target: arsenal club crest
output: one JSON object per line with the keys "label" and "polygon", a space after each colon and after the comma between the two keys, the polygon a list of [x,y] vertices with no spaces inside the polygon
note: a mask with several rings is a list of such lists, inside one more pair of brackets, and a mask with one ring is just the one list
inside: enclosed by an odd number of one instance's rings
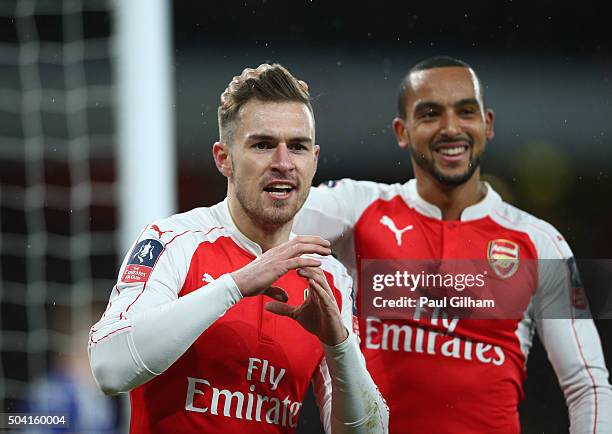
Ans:
{"label": "arsenal club crest", "polygon": [[517,243],[503,239],[498,239],[489,241],[487,251],[487,258],[490,265],[493,270],[500,278],[505,279],[510,277],[515,274],[518,269],[519,263],[519,246]]}

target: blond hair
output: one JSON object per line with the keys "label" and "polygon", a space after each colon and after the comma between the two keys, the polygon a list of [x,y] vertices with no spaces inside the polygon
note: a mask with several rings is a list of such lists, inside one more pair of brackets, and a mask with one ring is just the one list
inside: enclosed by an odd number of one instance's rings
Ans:
{"label": "blond hair", "polygon": [[298,80],[285,68],[279,64],[262,64],[257,69],[246,68],[240,76],[235,76],[221,96],[221,103],[218,109],[218,120],[220,140],[230,145],[234,122],[238,117],[238,113],[241,107],[250,100],[254,99],[265,102],[299,102],[305,104],[312,114],[313,111],[307,85],[304,81]]}

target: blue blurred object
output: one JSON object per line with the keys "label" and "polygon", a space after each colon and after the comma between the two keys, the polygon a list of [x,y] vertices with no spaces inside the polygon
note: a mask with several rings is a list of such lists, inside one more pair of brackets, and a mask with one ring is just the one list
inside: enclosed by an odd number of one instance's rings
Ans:
{"label": "blue blurred object", "polygon": [[118,411],[114,400],[106,396],[90,380],[81,378],[77,372],[64,369],[60,366],[52,369],[48,376],[39,379],[32,385],[29,399],[23,412],[31,414],[66,414],[69,421],[69,428],[49,427],[34,427],[25,431],[30,434],[63,432],[111,434],[117,432],[119,427]]}

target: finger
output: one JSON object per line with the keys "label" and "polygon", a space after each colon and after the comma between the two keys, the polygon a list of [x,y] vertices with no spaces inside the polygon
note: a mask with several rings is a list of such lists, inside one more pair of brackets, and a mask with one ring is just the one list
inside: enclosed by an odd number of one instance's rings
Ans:
{"label": "finger", "polygon": [[295,317],[295,313],[298,308],[291,306],[284,303],[273,301],[274,302],[269,302],[265,304],[264,308],[268,311],[278,315],[293,318]]}
{"label": "finger", "polygon": [[306,279],[314,278],[316,272],[315,270],[321,268],[319,267],[302,267],[297,270],[298,275]]}
{"label": "finger", "polygon": [[313,292],[321,303],[327,307],[333,305],[337,307],[335,300],[324,288],[320,283],[310,277],[309,282],[309,287],[314,290]]}
{"label": "finger", "polygon": [[299,235],[295,237],[289,242],[297,243],[316,244],[326,247],[328,247],[332,244],[329,241],[319,236],[313,235]]}
{"label": "finger", "polygon": [[306,267],[317,267],[321,265],[321,261],[313,258],[306,258],[298,257],[296,258],[291,258],[285,261],[285,265],[288,270]]}
{"label": "finger", "polygon": [[328,295],[329,296],[331,300],[335,302],[335,297],[332,290],[330,285],[325,275],[321,269],[319,272],[315,274],[315,279],[321,286]]}
{"label": "finger", "polygon": [[290,257],[301,256],[302,254],[317,253],[325,256],[331,254],[330,246],[330,242],[318,236],[296,236],[287,242],[270,250],[283,256]]}
{"label": "finger", "polygon": [[298,270],[298,273],[302,276],[306,278],[313,278],[318,275],[322,275],[323,273],[322,269],[319,267],[306,267]]}
{"label": "finger", "polygon": [[320,312],[321,311],[338,310],[334,303],[330,300],[324,289],[318,283],[311,279],[308,279],[308,293],[311,299],[311,303],[315,303],[314,304]]}
{"label": "finger", "polygon": [[288,296],[285,290],[279,287],[274,286],[270,286],[262,293],[274,299],[284,303],[288,301]]}
{"label": "finger", "polygon": [[316,281],[325,291],[329,295],[333,298],[333,294],[330,287],[326,277],[323,271],[320,267],[309,267],[307,268],[302,268],[298,270],[298,274],[304,277],[312,279]]}
{"label": "finger", "polygon": [[285,253],[291,257],[300,256],[306,254],[318,254],[324,256],[331,255],[331,248],[327,247],[316,244],[302,243],[298,243],[289,247]]}

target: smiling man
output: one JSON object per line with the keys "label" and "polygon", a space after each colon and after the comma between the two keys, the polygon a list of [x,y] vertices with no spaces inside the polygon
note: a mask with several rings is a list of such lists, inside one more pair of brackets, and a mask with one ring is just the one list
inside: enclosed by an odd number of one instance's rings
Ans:
{"label": "smiling man", "polygon": [[[212,146],[216,166],[228,180],[227,199],[209,208],[199,208],[155,222],[144,229],[125,259],[107,309],[99,322],[91,329],[89,347],[91,367],[99,386],[108,394],[130,392],[132,412],[130,433],[227,433],[250,432],[293,433],[308,384],[312,381],[326,433],[382,433],[387,431],[388,409],[367,371],[352,326],[352,282],[344,267],[330,255],[329,242],[317,236],[292,236],[292,219],[305,201],[316,169],[319,148],[315,144],[314,118],[307,88],[280,65],[263,65],[235,77],[221,97],[219,116],[220,140]],[[267,301],[265,295],[278,301]]]}
{"label": "smiling man", "polygon": [[[418,69],[407,76],[402,85],[400,94],[399,115],[393,122],[393,127],[401,147],[409,150],[412,160],[415,164],[415,170],[427,172],[439,183],[448,186],[457,187],[467,183],[472,184],[479,184],[479,178],[474,176],[475,171],[479,171],[481,157],[488,141],[494,137],[493,127],[494,115],[492,110],[484,108],[484,102],[479,80],[471,68],[461,67]],[[406,108],[406,100],[410,101],[411,106]],[[407,108],[410,112],[410,120],[408,117]]]}
{"label": "smiling man", "polygon": [[[296,219],[295,232],[321,235],[331,241],[334,250],[358,283],[358,307],[371,287],[361,280],[363,260],[404,260],[396,263],[427,260],[443,265],[457,259],[475,261],[507,287],[506,298],[521,314],[500,319],[470,319],[436,308],[425,307],[395,319],[372,316],[360,321],[362,346],[369,370],[390,405],[390,433],[519,433],[518,404],[522,398],[527,358],[535,330],[539,333],[566,397],[572,433],[612,433],[612,395],[598,334],[588,312],[572,252],[562,236],[551,225],[505,203],[494,190],[480,179],[480,161],[487,144],[494,136],[494,113],[485,106],[482,85],[472,68],[460,60],[447,57],[433,57],[414,66],[401,83],[398,101],[398,115],[392,123],[399,147],[409,152],[415,177],[404,184],[389,185],[346,179],[313,189]],[[528,284],[517,280],[534,261],[538,269]]]}

